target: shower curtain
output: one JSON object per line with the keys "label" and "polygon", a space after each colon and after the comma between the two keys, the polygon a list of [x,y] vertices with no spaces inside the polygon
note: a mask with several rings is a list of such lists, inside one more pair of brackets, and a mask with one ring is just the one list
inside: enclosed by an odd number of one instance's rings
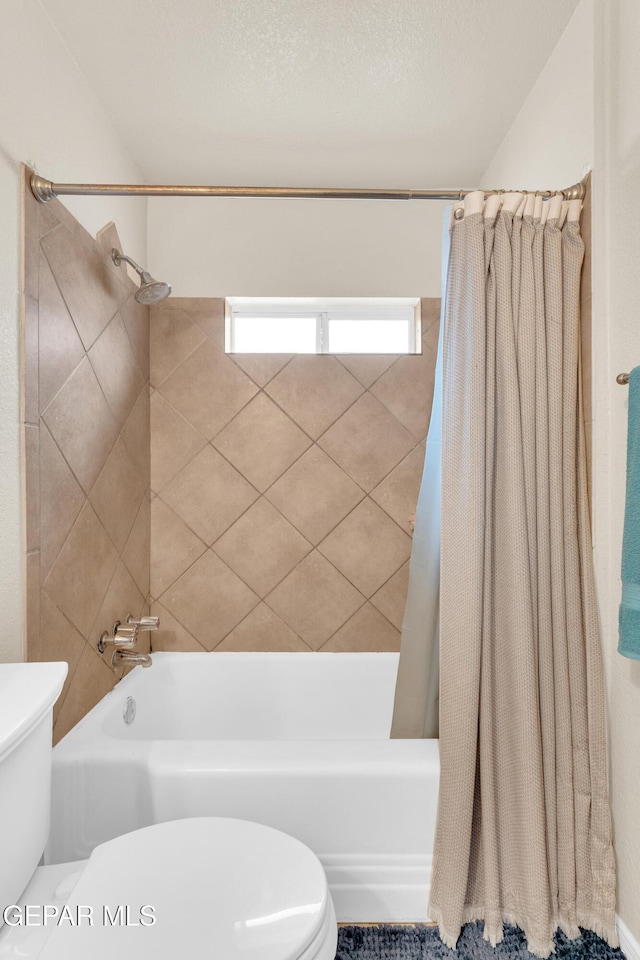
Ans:
{"label": "shower curtain", "polygon": [[608,800],[602,658],[592,561],[579,369],[579,287],[584,248],[579,229],[580,202],[510,194],[486,198],[478,191],[453,210],[443,321],[441,561],[440,566],[440,731],[441,777],[429,915],[438,922],[443,940],[453,948],[465,921],[485,920],[485,937],[495,944],[501,940],[503,921],[523,928],[531,952],[548,957],[558,927],[572,938],[588,927],[615,945],[615,875]]}
{"label": "shower curtain", "polygon": [[[409,581],[402,627],[401,650],[397,676],[391,734],[391,738],[437,738],[439,728],[439,606],[441,503],[442,388],[444,309],[446,299],[443,295],[431,414],[426,444],[423,474],[416,509],[409,570]],[[443,226],[443,266],[442,289],[446,290],[449,245],[449,225],[447,217]]]}

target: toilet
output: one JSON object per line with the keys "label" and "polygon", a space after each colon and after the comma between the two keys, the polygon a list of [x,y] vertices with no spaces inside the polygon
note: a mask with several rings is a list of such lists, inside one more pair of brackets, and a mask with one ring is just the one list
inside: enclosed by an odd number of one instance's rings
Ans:
{"label": "toilet", "polygon": [[305,845],[280,831],[247,821],[222,818],[195,818],[156,824],[113,839],[96,847],[87,861],[38,867],[49,833],[51,760],[51,714],[67,673],[66,663],[0,664],[0,960],[113,960],[173,960],[176,956],[230,960],[335,960],[337,937],[336,918],[324,871],[317,857]]}

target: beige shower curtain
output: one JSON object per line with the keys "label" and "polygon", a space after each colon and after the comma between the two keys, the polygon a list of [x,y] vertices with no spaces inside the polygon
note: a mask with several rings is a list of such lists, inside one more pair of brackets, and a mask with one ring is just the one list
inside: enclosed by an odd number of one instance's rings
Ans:
{"label": "beige shower curtain", "polygon": [[453,947],[465,921],[485,920],[485,936],[494,944],[501,939],[503,921],[521,926],[534,953],[547,957],[557,927],[574,937],[582,925],[615,944],[615,881],[608,801],[602,662],[593,573],[579,379],[579,287],[584,248],[579,229],[580,203],[512,194],[487,198],[474,192],[452,212],[451,247],[444,309],[440,622],[440,725],[441,777],[430,908],[446,943]]}

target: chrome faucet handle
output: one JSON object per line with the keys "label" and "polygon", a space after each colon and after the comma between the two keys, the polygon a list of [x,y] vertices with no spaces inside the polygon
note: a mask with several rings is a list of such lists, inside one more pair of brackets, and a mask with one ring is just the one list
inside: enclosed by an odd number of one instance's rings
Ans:
{"label": "chrome faucet handle", "polygon": [[130,648],[134,646],[137,639],[138,627],[132,624],[123,624],[119,621],[115,622],[111,635],[107,630],[103,632],[98,640],[97,647],[99,652],[103,653],[107,645]]}
{"label": "chrome faucet handle", "polygon": [[135,626],[136,630],[143,631],[153,631],[158,629],[160,624],[159,616],[146,616],[142,617],[138,620],[134,619],[132,615],[128,613],[126,620],[127,625]]}

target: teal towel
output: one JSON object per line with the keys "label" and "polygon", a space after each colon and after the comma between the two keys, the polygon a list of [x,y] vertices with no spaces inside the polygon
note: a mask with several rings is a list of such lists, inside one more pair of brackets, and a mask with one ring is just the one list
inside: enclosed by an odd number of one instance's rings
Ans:
{"label": "teal towel", "polygon": [[619,612],[619,639],[618,652],[629,658],[640,660],[640,367],[636,367],[630,372],[629,386],[627,464],[626,499],[622,556],[622,594]]}

